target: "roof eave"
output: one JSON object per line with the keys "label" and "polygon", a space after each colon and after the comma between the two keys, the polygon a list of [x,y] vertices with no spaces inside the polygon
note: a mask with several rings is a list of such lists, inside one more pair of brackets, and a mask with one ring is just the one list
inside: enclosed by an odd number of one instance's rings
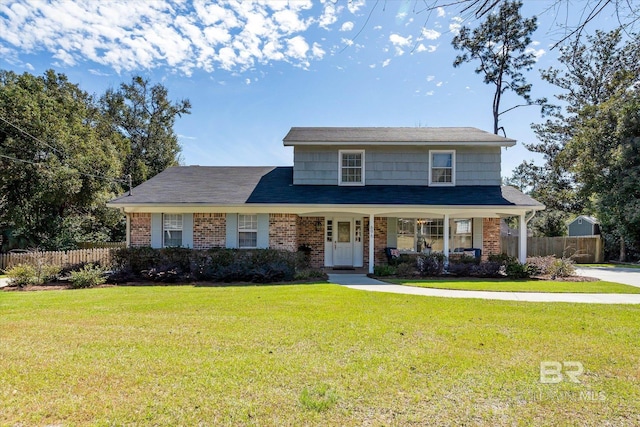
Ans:
{"label": "roof eave", "polygon": [[465,146],[498,147],[512,147],[516,145],[516,140],[506,139],[503,141],[356,141],[352,140],[346,141],[306,141],[286,140],[282,141],[284,146]]}

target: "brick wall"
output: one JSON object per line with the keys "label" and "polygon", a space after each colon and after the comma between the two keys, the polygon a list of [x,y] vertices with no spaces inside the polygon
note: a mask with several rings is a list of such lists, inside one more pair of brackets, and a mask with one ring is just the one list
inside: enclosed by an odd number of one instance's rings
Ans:
{"label": "brick wall", "polygon": [[310,262],[312,267],[316,268],[320,268],[324,266],[324,233],[325,221],[324,217],[297,217],[297,246],[304,245],[311,247]]}
{"label": "brick wall", "polygon": [[130,222],[130,243],[131,247],[143,247],[151,245],[151,213],[131,213],[128,214]]}
{"label": "brick wall", "polygon": [[[387,260],[385,252],[385,249],[387,245],[387,225],[388,221],[386,217],[374,217],[374,261],[376,265],[386,264]],[[369,218],[365,217],[363,222],[364,226],[364,242],[363,247],[364,255],[364,266],[369,267]]]}
{"label": "brick wall", "polygon": [[194,249],[206,249],[218,247],[225,247],[226,243],[226,214],[220,213],[193,213],[193,241]]}
{"label": "brick wall", "polygon": [[297,251],[298,247],[297,238],[297,215],[293,214],[270,214],[269,219],[269,247],[272,249],[277,249],[293,251]]}
{"label": "brick wall", "polygon": [[491,254],[501,254],[500,218],[483,218],[483,245],[482,250],[483,258]]}

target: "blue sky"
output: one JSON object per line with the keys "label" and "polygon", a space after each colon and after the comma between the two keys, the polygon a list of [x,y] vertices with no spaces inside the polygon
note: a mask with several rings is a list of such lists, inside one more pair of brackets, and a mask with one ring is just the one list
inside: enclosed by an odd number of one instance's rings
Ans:
{"label": "blue sky", "polygon": [[[292,165],[292,149],[283,147],[282,140],[291,126],[471,126],[490,131],[492,91],[474,71],[473,62],[454,69],[452,64],[456,54],[450,43],[460,25],[476,26],[471,16],[453,8],[438,8],[429,12],[423,9],[432,2],[391,0],[383,1],[223,1],[215,2],[170,0],[160,1],[41,1],[3,0],[0,6],[0,68],[39,75],[51,67],[91,93],[100,94],[139,74],[166,86],[172,99],[189,98],[193,113],[177,120],[176,127],[183,149],[183,163],[205,165]],[[556,64],[558,52],[549,48],[565,33],[559,25],[580,18],[581,9],[574,5],[566,9],[551,7],[556,1],[525,1],[524,16],[538,15],[539,25],[531,48],[539,60],[527,77],[533,85],[532,97],[552,97],[555,89],[539,79],[539,70]],[[523,107],[505,115],[502,121],[508,136],[518,140],[518,145],[503,152],[502,176],[509,176],[513,168],[523,161],[537,158],[521,145],[535,140],[529,124],[542,121],[538,107]],[[587,32],[615,27],[617,20],[608,10],[587,27]],[[510,95],[502,101],[505,108],[518,102]]]}

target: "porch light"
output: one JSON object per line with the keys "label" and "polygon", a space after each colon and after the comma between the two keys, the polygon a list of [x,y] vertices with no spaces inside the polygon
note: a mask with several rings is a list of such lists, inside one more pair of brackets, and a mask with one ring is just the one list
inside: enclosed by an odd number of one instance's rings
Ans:
{"label": "porch light", "polygon": [[319,220],[315,222],[315,230],[317,231],[321,231],[323,227],[322,221],[319,221]]}

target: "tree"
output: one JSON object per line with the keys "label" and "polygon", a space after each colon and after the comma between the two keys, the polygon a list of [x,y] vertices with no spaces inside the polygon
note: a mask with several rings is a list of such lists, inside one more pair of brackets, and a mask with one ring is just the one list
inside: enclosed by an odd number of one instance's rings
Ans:
{"label": "tree", "polygon": [[547,109],[548,117],[544,123],[532,125],[539,142],[526,145],[529,150],[543,154],[546,163],[540,167],[525,163],[516,171],[514,176],[536,177],[534,191],[538,200],[562,212],[595,214],[603,224],[603,231],[611,242],[614,238],[622,245],[635,242],[635,217],[624,204],[635,206],[633,185],[639,186],[640,182],[633,176],[634,164],[625,164],[629,174],[623,175],[620,153],[633,154],[633,142],[626,142],[635,133],[633,125],[621,123],[633,123],[632,113],[637,95],[637,83],[640,78],[640,38],[634,34],[623,44],[620,30],[607,33],[599,31],[593,36],[587,36],[587,43],[562,48],[559,61],[563,66],[542,71],[542,78],[558,87],[561,91],[556,97],[563,105]]}
{"label": "tree", "polygon": [[[575,43],[579,43],[589,24],[598,17],[608,13],[617,20],[620,30],[629,31],[640,21],[640,3],[624,0],[601,0],[593,2],[585,2],[581,5],[576,7],[570,0],[555,0],[545,5],[538,15],[547,13],[553,16],[553,21],[564,33],[551,49],[561,46],[567,41],[573,39]],[[440,8],[452,7],[459,8],[461,13],[465,14],[472,13],[476,19],[481,19],[490,14],[500,7],[504,0],[435,0],[418,13],[425,11],[430,12]],[[573,20],[576,25],[569,25]]]}
{"label": "tree", "polygon": [[[493,133],[498,135],[500,115],[524,105],[541,104],[547,101],[543,99],[533,101],[530,96],[531,86],[526,81],[522,71],[530,71],[537,60],[534,53],[525,51],[531,43],[531,35],[537,28],[536,17],[525,19],[519,14],[523,3],[519,1],[508,1],[501,4],[497,12],[488,14],[485,21],[472,31],[467,27],[462,27],[459,34],[452,41],[453,47],[464,52],[456,57],[453,66],[458,67],[465,62],[478,61],[479,65],[474,72],[483,75],[484,83],[494,86],[494,93],[492,105],[493,125]],[[513,106],[501,111],[502,98],[506,91],[511,91],[524,99],[526,104]]]}
{"label": "tree", "polygon": [[104,202],[122,190],[116,181],[121,173],[119,160],[110,133],[91,96],[69,81],[65,75],[49,70],[40,78],[27,73],[19,75],[9,71],[0,71],[0,229],[3,233],[3,248],[38,246],[51,249],[72,248],[76,241],[93,239],[108,240],[121,221],[120,216],[105,209]]}
{"label": "tree", "polygon": [[158,84],[151,86],[149,80],[135,75],[130,84],[122,83],[119,90],[108,89],[100,101],[103,111],[113,125],[114,129],[121,134],[124,142],[123,157],[124,173],[132,176],[133,186],[137,185],[154,176],[168,167],[179,164],[181,148],[173,128],[176,118],[190,113],[191,103],[187,100],[182,100],[172,103],[168,98],[168,91],[163,85]]}

